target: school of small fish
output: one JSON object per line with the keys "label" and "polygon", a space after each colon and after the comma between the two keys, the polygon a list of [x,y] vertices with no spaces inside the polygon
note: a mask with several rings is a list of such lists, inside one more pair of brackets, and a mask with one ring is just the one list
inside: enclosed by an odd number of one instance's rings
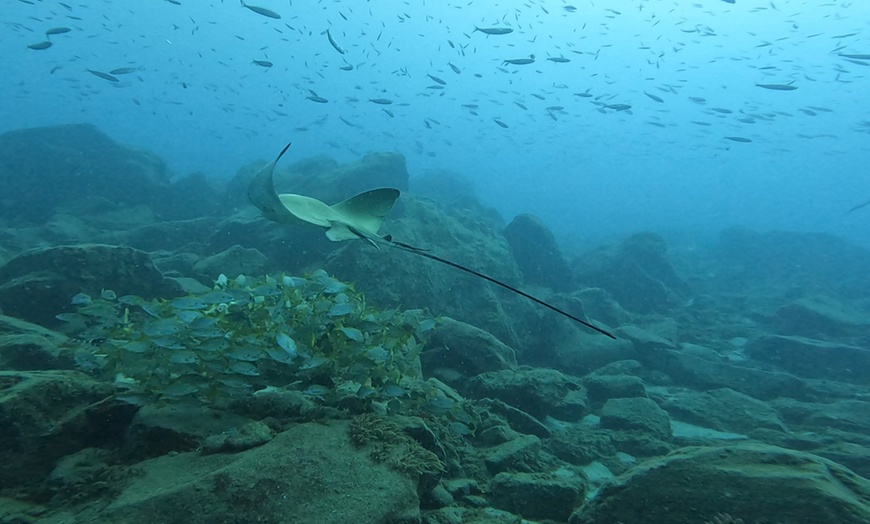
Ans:
{"label": "school of small fish", "polygon": [[73,343],[77,361],[92,372],[124,377],[125,389],[144,400],[149,397],[165,400],[193,398],[206,402],[248,393],[261,388],[290,385],[304,394],[325,399],[342,395],[387,400],[410,400],[409,381],[419,380],[417,361],[423,342],[436,326],[436,320],[421,310],[378,310],[367,305],[351,286],[318,270],[303,278],[283,275],[254,278],[240,275],[232,280],[221,274],[212,290],[168,300],[148,300],[132,295],[119,295],[105,288],[97,298],[80,292],[69,300],[75,310],[56,315],[75,335]]}
{"label": "school of small fish", "polygon": [[[27,36],[20,53],[30,53],[35,64],[81,88],[85,97],[99,96],[99,89],[128,89],[134,105],[185,104],[172,99],[192,90],[229,113],[259,114],[271,121],[293,117],[290,127],[300,134],[333,121],[383,139],[413,142],[412,152],[434,156],[434,145],[453,147],[450,130],[476,125],[487,138],[523,143],[514,136],[531,129],[569,141],[581,126],[593,133],[599,117],[650,127],[650,135],[678,127],[725,148],[730,143],[749,144],[770,139],[777,123],[790,119],[824,118],[835,111],[824,98],[825,90],[866,80],[870,44],[863,30],[843,25],[844,31],[814,30],[787,21],[800,15],[772,0],[756,4],[726,0],[702,7],[695,3],[695,18],[671,17],[669,9],[641,0],[610,7],[588,3],[573,5],[531,0],[509,7],[446,2],[433,8],[423,0],[398,2],[389,17],[370,4],[317,1],[318,17],[305,16],[311,5],[285,0],[221,0],[210,3],[215,15],[198,19],[187,11],[193,0],[162,0],[165,22],[170,31],[135,35],[95,6],[60,2],[47,9],[35,0],[13,0],[34,7],[29,18],[6,22],[7,30]],[[756,47],[728,56],[729,35],[715,26],[739,17],[742,25],[761,15],[783,20],[782,35],[775,38],[748,32]],[[191,68],[226,68],[237,84],[186,79]],[[252,49],[245,61],[232,60],[202,34],[218,29],[226,39],[220,44]],[[107,46],[128,46],[108,60],[98,52],[65,54],[65,46],[86,45],[88,38]],[[167,63],[143,63],[137,59],[138,44],[167,49]],[[637,41],[607,41],[608,30],[630,22],[639,26]],[[792,49],[806,42],[826,51],[823,63],[807,64]],[[445,7],[461,14],[464,10],[489,13],[460,23],[439,14]],[[685,80],[682,71],[704,68],[710,72],[705,83]],[[722,48],[703,62],[682,57],[705,49],[709,44]],[[750,82],[727,75],[734,62],[752,71]],[[570,32],[549,32],[559,24],[569,24]],[[149,90],[159,75],[165,84],[153,91]],[[238,129],[251,137],[258,133],[253,127]],[[864,133],[868,126],[858,120],[854,128]],[[308,104],[301,121],[298,103]],[[226,19],[246,24],[241,31]],[[260,90],[255,96],[242,80]],[[817,138],[809,130],[801,137]]]}

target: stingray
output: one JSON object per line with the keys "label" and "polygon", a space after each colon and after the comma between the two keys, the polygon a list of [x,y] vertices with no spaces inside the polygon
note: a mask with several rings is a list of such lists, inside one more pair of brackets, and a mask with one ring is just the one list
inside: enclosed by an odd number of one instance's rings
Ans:
{"label": "stingray", "polygon": [[446,265],[480,278],[515,293],[612,339],[616,338],[613,334],[517,288],[475,270],[435,255],[422,248],[412,246],[395,240],[390,235],[382,236],[377,233],[400,194],[397,188],[378,188],[361,193],[331,206],[315,198],[296,194],[278,194],[274,187],[274,170],[278,162],[289,148],[289,143],[275,158],[257,173],[248,188],[248,197],[251,203],[259,209],[266,219],[285,224],[309,224],[326,228],[326,236],[333,241],[362,239],[378,249],[384,245],[417,255]]}

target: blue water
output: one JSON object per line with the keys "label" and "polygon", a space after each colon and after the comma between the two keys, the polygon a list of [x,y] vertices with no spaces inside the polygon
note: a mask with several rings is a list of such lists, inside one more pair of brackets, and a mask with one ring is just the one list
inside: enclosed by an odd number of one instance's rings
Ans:
{"label": "blue water", "polygon": [[[870,54],[870,3],[848,1],[816,2],[755,0],[679,2],[651,1],[612,2],[572,1],[522,2],[445,1],[367,2],[256,0],[256,5],[281,13],[280,21],[263,16],[233,1],[70,1],[4,0],[2,12],[0,131],[67,123],[93,123],[116,140],[158,153],[179,176],[196,170],[224,181],[250,161],[271,158],[290,140],[296,160],[324,153],[346,162],[372,151],[397,151],[406,155],[412,178],[432,170],[448,170],[469,178],[485,201],[509,219],[520,211],[538,214],[562,239],[595,240],[642,230],[713,233],[727,226],[828,232],[870,244],[868,208],[846,215],[846,210],[870,198],[870,179],[865,175],[870,153],[869,61],[848,59],[841,54]],[[72,31],[51,37],[50,49],[29,50],[52,27],[69,27]],[[111,82],[87,71],[107,72],[124,66],[137,69]],[[494,36],[474,31],[475,26],[513,28],[511,34]],[[534,54],[534,64],[503,65],[502,61]],[[755,84],[792,85],[794,91],[763,89]],[[604,103],[631,105],[628,111],[603,108]],[[327,28],[345,54],[340,54],[326,38]],[[371,98],[392,99],[390,106],[371,103]],[[311,102],[311,90],[329,103]],[[272,68],[256,65],[252,60],[269,60]],[[571,62],[555,63],[547,57],[565,57]]]}

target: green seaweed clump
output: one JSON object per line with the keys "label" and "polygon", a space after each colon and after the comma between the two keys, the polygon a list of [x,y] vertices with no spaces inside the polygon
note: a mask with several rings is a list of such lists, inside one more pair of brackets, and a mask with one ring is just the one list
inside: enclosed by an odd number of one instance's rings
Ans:
{"label": "green seaweed clump", "polygon": [[78,347],[76,361],[96,374],[111,377],[131,395],[143,395],[153,399],[196,399],[212,403],[231,399],[260,389],[290,387],[322,401],[337,401],[348,396],[367,402],[386,402],[410,396],[409,385],[419,383],[421,376],[419,357],[424,341],[437,322],[422,310],[380,310],[366,305],[362,294],[320,270],[304,278],[281,275],[256,278],[243,276],[230,280],[222,275],[209,292],[167,300],[147,300],[131,295],[117,297],[108,289],[95,298],[80,294],[72,299],[78,311],[60,315],[78,341],[89,341]]}

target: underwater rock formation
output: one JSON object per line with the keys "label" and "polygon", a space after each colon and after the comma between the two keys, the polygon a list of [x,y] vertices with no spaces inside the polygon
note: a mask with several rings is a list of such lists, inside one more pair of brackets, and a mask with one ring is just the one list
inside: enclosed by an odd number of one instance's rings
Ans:
{"label": "underwater rock formation", "polygon": [[540,219],[530,214],[522,214],[515,217],[507,226],[504,231],[504,235],[511,248],[515,260],[527,283],[545,286],[557,291],[565,291],[571,289],[572,277],[571,272],[563,257],[552,233]]}
{"label": "underwater rock formation", "polygon": [[494,477],[491,487],[491,498],[495,507],[509,511],[528,519],[548,519],[556,521],[566,521],[578,503],[582,500],[585,488],[582,478],[576,475],[572,476],[566,471],[558,475],[501,472]]}
{"label": "underwater rock formation", "polygon": [[599,491],[597,495],[571,517],[570,524],[614,524],[618,522],[658,522],[667,523],[704,522],[723,512],[744,522],[836,522],[842,524],[856,524],[870,522],[870,482],[838,464],[811,454],[757,443],[740,443],[722,447],[686,447],[662,458],[652,459],[630,470]]}
{"label": "underwater rock formation", "polygon": [[0,135],[0,185],[5,189],[0,211],[0,216],[16,220],[42,222],[52,215],[58,206],[81,198],[99,196],[114,202],[131,205],[137,203],[154,204],[159,201],[158,188],[169,185],[169,176],[164,162],[154,155],[117,144],[92,125],[65,125],[17,130]]}
{"label": "underwater rock formation", "polygon": [[71,355],[60,349],[67,341],[67,337],[59,333],[14,317],[0,315],[0,369],[20,371],[58,369],[73,369],[74,363]]}
{"label": "underwater rock formation", "polygon": [[78,371],[64,371],[55,370],[22,372],[0,371],[0,384],[3,393],[0,399],[0,486],[32,489],[50,473],[60,458],[90,447],[107,446],[117,442],[136,410],[135,406],[112,399],[113,387],[111,383],[94,379]]}
{"label": "underwater rock formation", "polygon": [[241,275],[255,275],[264,274],[268,265],[268,259],[259,250],[252,248],[244,248],[238,245],[234,245],[219,253],[199,260],[192,269],[204,282],[215,278],[222,273],[229,278],[235,278]]}
{"label": "underwater rock formation", "polygon": [[747,345],[747,354],[758,361],[766,362],[802,377],[828,379],[857,384],[867,384],[870,379],[870,350],[860,347],[799,337],[769,335],[758,338]]}
{"label": "underwater rock formation", "polygon": [[552,369],[523,368],[488,372],[481,374],[471,380],[468,386],[470,396],[474,398],[495,398],[524,411],[542,421],[549,415],[562,420],[575,421],[580,419],[587,411],[585,390],[578,380]]}
{"label": "underwater rock formation", "polygon": [[614,248],[601,249],[585,255],[574,264],[577,269],[578,281],[589,286],[600,287],[606,290],[625,308],[631,311],[641,313],[667,313],[688,300],[691,296],[691,291],[686,283],[676,272],[668,258],[666,242],[659,236],[652,233],[640,233],[631,236]]}
{"label": "underwater rock formation", "polygon": [[428,376],[436,376],[448,382],[474,376],[484,372],[511,368],[517,365],[515,350],[499,341],[491,334],[474,326],[446,317],[442,317],[425,352],[421,356],[424,373]]}
{"label": "underwater rock formation", "polygon": [[716,280],[723,289],[733,290],[738,289],[746,291],[751,289],[776,290],[800,289],[815,291],[823,291],[848,297],[866,296],[870,291],[870,274],[865,269],[870,266],[870,251],[829,234],[776,231],[760,232],[738,227],[732,227],[722,231],[716,248],[720,267]]}
{"label": "underwater rock formation", "polygon": [[59,324],[54,315],[73,309],[70,302],[72,297],[80,293],[99,296],[102,289],[108,289],[119,295],[133,294],[149,298],[159,297],[170,298],[180,294],[180,288],[177,283],[165,277],[155,266],[147,253],[132,248],[95,244],[32,249],[20,254],[0,268],[0,308],[6,314],[47,326]]}
{"label": "underwater rock formation", "polygon": [[[79,513],[77,522],[111,522],[121,524],[148,522],[211,524],[218,522],[250,522],[258,516],[268,516],[268,522],[304,522],[308,523],[345,522],[415,522],[419,520],[419,500],[413,478],[376,463],[350,443],[348,422],[333,422],[325,424],[299,424],[279,434],[271,442],[240,453],[203,454],[192,452],[167,455],[138,463],[139,474],[120,493],[110,505],[96,504]],[[44,520],[49,524],[66,522],[60,514],[57,519]]]}
{"label": "underwater rock formation", "polygon": [[815,295],[792,301],[778,308],[772,321],[777,331],[782,334],[804,336],[812,338],[827,337],[837,340],[844,340],[850,337],[865,337],[870,330],[870,316],[844,303],[824,295],[820,296]]}

